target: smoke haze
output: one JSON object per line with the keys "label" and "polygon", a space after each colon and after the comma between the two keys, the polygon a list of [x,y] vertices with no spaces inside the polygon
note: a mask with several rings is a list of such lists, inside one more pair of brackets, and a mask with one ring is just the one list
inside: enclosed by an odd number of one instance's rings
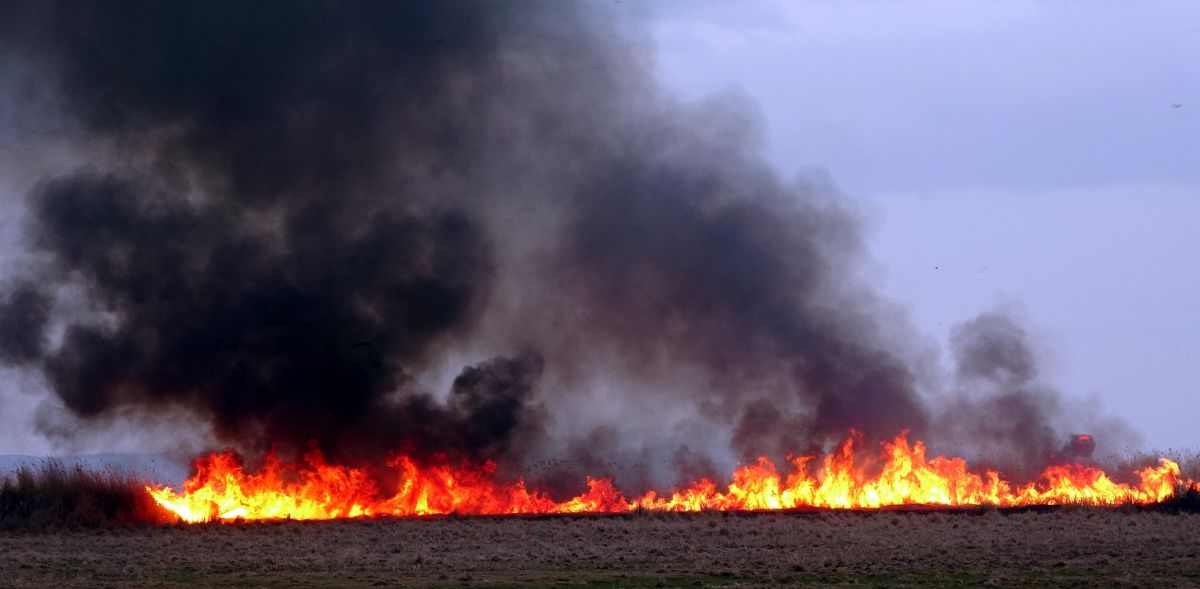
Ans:
{"label": "smoke haze", "polygon": [[[783,180],[762,158],[753,109],[731,96],[685,105],[664,94],[653,80],[642,33],[595,6],[572,3],[100,2],[2,2],[3,72],[48,101],[28,108],[85,154],[80,164],[51,170],[27,195],[22,228],[33,262],[0,291],[0,362],[37,371],[70,414],[88,422],[134,407],[149,416],[181,410],[211,424],[217,440],[249,450],[296,452],[314,443],[337,462],[378,462],[394,451],[496,461],[505,469],[537,467],[551,487],[578,472],[617,473],[619,483],[640,487],[658,476],[694,476],[725,456],[781,455],[821,448],[854,427],[873,441],[900,432],[982,440],[1029,463],[1046,460],[1064,442],[1058,394],[1037,384],[1037,365],[1019,325],[1003,314],[983,314],[953,336],[957,399],[944,408],[927,405],[914,351],[929,346],[862,277],[863,247],[858,217],[834,187],[817,179]],[[665,460],[675,473],[646,473]]]}

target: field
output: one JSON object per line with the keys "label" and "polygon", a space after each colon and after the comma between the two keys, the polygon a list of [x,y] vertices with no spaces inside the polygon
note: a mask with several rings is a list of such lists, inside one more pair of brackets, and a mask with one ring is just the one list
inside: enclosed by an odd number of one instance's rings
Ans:
{"label": "field", "polygon": [[296,587],[555,587],[830,586],[1130,586],[1180,587],[1200,585],[1200,514],[1128,509],[1067,508],[1004,512],[995,510],[879,512],[642,514],[621,516],[514,518],[455,518],[240,524],[23,528],[0,531],[0,587],[207,586]]}

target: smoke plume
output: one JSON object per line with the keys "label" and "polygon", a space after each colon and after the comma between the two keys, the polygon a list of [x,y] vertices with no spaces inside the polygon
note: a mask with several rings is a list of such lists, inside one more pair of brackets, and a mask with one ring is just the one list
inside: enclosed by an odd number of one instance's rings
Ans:
{"label": "smoke plume", "polygon": [[[3,2],[0,43],[6,62],[36,65],[37,75],[24,81],[50,97],[64,138],[89,155],[78,168],[53,168],[27,197],[25,238],[37,262],[0,296],[0,360],[38,370],[66,409],[86,420],[127,407],[184,409],[211,423],[220,440],[247,448],[297,449],[314,442],[336,461],[375,460],[394,450],[523,464],[546,457],[600,464],[640,444],[666,444],[659,459],[683,455],[690,471],[709,463],[696,439],[671,441],[676,431],[704,431],[739,456],[813,450],[853,429],[886,438],[905,428],[924,435],[933,417],[922,401],[914,369],[888,325],[899,320],[857,276],[864,254],[857,220],[834,189],[818,181],[784,181],[761,157],[753,116],[734,99],[681,105],[654,85],[643,35],[594,6],[574,3],[185,1],[69,2]],[[1047,417],[1053,401],[1030,389],[1032,362],[1001,319],[984,317],[955,336],[960,379],[1001,382],[1010,391],[962,409],[999,415],[986,434],[1038,452],[1055,436]],[[444,390],[448,362],[467,364]],[[979,329],[1002,336],[983,342]]]}
{"label": "smoke plume", "polygon": [[1031,336],[1011,313],[997,309],[988,311],[958,325],[951,332],[950,343],[956,369],[954,391],[939,409],[932,428],[935,438],[967,452],[1004,466],[1006,470],[1032,476],[1048,463],[1088,461],[1097,447],[1091,434],[1066,435],[1065,427],[1084,427],[1103,438],[1111,450],[1137,438],[1123,422],[1093,416],[1076,401],[1064,396],[1040,378],[1040,367]]}

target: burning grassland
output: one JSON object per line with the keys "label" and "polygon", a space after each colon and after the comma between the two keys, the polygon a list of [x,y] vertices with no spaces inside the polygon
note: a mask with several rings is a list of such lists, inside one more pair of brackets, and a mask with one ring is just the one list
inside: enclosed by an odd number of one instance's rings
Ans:
{"label": "burning grassland", "polygon": [[36,529],[0,534],[0,587],[95,587],[99,586],[214,587],[222,586],[311,587],[652,587],[821,585],[916,586],[1192,586],[1200,580],[1200,515],[1129,509],[1065,508],[1036,511],[974,510],[944,512],[648,513],[599,517],[376,519],[323,522],[280,522],[239,525],[160,526],[62,530]]}
{"label": "burning grassland", "polygon": [[910,443],[904,433],[881,445],[879,453],[861,450],[862,436],[855,433],[823,458],[809,455],[792,457],[786,471],[765,457],[736,469],[726,486],[704,478],[663,494],[653,490],[638,496],[627,496],[616,489],[611,478],[586,478],[586,492],[560,501],[518,479],[508,482],[499,479],[491,462],[480,465],[439,463],[421,465],[403,454],[390,460],[384,478],[370,470],[328,464],[317,449],[309,450],[302,463],[283,463],[272,454],[259,471],[248,471],[234,452],[208,454],[196,460],[193,474],[178,491],[170,487],[146,487],[158,505],[188,522],[273,519],[329,519],[380,516],[564,514],[569,513],[625,513],[637,511],[747,511],[801,509],[872,509],[897,506],[956,507],[988,505],[1002,507],[1082,504],[1097,506],[1158,504],[1169,499],[1184,500],[1200,486],[1183,476],[1178,462],[1164,458],[1131,474],[1129,483],[1117,482],[1098,465],[1066,463],[1046,467],[1037,480],[1015,485],[995,470],[972,472],[963,458],[927,457],[923,442]]}
{"label": "burning grassland", "polygon": [[49,459],[36,467],[22,466],[0,479],[0,527],[11,529],[101,527],[173,523],[235,523],[321,520],[459,517],[609,515],[694,512],[714,513],[866,511],[948,511],[987,509],[1087,507],[1200,512],[1200,486],[1193,477],[1200,469],[1200,459],[1191,454],[1157,459],[1157,467],[1148,456],[1129,460],[1109,470],[1133,472],[1120,483],[1097,465],[1072,463],[1048,467],[1038,479],[1016,487],[993,470],[973,475],[961,459],[926,458],[922,444],[899,435],[871,460],[853,450],[856,437],[848,438],[837,450],[821,459],[819,469],[808,468],[814,457],[793,458],[794,471],[781,473],[767,457],[737,469],[726,485],[704,479],[664,494],[651,490],[639,496],[623,494],[609,478],[587,478],[585,493],[556,501],[548,492],[529,489],[522,480],[506,482],[498,478],[493,465],[420,466],[405,457],[395,459],[388,473],[327,464],[314,449],[302,463],[285,463],[271,455],[260,470],[249,470],[234,452],[208,454],[195,460],[193,475],[178,490],[168,485],[155,485],[128,471],[94,470]]}
{"label": "burning grassland", "polygon": [[[947,455],[1013,457],[1018,488],[1062,461],[1061,444],[1071,432],[1092,432],[1107,454],[1137,441],[1122,421],[1080,405],[1042,379],[1040,356],[1019,319],[988,310],[952,329],[946,366],[935,366],[936,349],[873,282],[859,205],[818,175],[787,178],[768,163],[752,109],[732,99],[685,103],[669,95],[655,80],[647,23],[621,19],[598,4],[552,2],[127,2],[115,7],[49,0],[14,4],[0,22],[0,69],[30,101],[15,101],[69,154],[32,171],[17,226],[23,263],[0,282],[0,366],[26,375],[44,396],[32,428],[53,442],[78,445],[116,430],[168,449],[236,448],[254,462],[273,449],[295,461],[314,447],[328,466],[405,469],[401,455],[418,465],[494,464],[497,478],[562,495],[592,477],[618,480],[642,462],[667,462],[644,489],[729,476],[730,467],[768,456],[780,471],[797,470],[787,455],[814,456],[813,470],[850,429],[863,432],[868,449],[904,430]],[[523,467],[545,460],[569,466],[535,481]],[[895,502],[885,488],[878,498],[820,499],[833,505]],[[1000,485],[981,469],[967,487]],[[1006,495],[1000,487],[963,492]]]}
{"label": "burning grassland", "polygon": [[[45,388],[33,428],[52,442],[81,445],[119,429],[147,445],[200,452],[193,477],[177,488],[61,470],[21,474],[3,490],[5,512],[25,521],[152,521],[162,514],[201,525],[114,531],[95,555],[49,550],[7,563],[0,584],[105,584],[147,570],[145,584],[339,583],[342,566],[360,581],[407,584],[519,580],[553,585],[565,569],[601,581],[632,570],[650,579],[693,573],[757,583],[781,577],[840,583],[864,574],[945,581],[973,555],[1027,580],[1019,563],[1053,554],[1065,573],[1093,565],[1125,575],[1136,557],[1162,557],[1137,580],[1175,579],[1158,567],[1194,545],[1194,517],[1100,511],[984,517],[863,514],[724,516],[706,512],[1052,505],[1195,505],[1195,475],[1168,458],[1103,470],[1093,459],[1137,441],[1127,425],[1054,389],[1023,323],[1005,311],[985,311],[951,329],[945,359],[873,282],[859,207],[822,176],[786,178],[767,161],[753,109],[735,100],[679,101],[656,84],[645,24],[616,18],[598,3],[532,2],[147,1],[109,3],[10,2],[0,27],[0,74],[15,79],[41,141],[69,154],[40,161],[19,218],[23,263],[0,283],[0,365]],[[1161,553],[1138,553],[1118,536],[1144,521],[1173,540]],[[380,521],[390,516],[563,514],[561,519],[480,518]],[[352,519],[321,526],[276,521],[260,526],[208,526],[209,521]],[[36,545],[54,536],[30,532],[14,541]],[[1047,549],[1051,532],[1072,537]],[[564,519],[579,512],[616,518]],[[88,538],[71,531],[62,546]]]}

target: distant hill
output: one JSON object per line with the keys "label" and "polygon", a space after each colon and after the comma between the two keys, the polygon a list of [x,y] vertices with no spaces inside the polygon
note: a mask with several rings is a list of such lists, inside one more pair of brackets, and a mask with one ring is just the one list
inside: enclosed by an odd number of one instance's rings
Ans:
{"label": "distant hill", "polygon": [[81,465],[86,469],[102,471],[107,470],[130,473],[145,477],[149,481],[164,484],[179,485],[186,479],[188,472],[188,465],[165,455],[148,453],[100,453],[96,454],[64,455],[56,456],[0,455],[0,477],[8,476],[22,466],[36,467],[48,460],[56,460],[68,466]]}

